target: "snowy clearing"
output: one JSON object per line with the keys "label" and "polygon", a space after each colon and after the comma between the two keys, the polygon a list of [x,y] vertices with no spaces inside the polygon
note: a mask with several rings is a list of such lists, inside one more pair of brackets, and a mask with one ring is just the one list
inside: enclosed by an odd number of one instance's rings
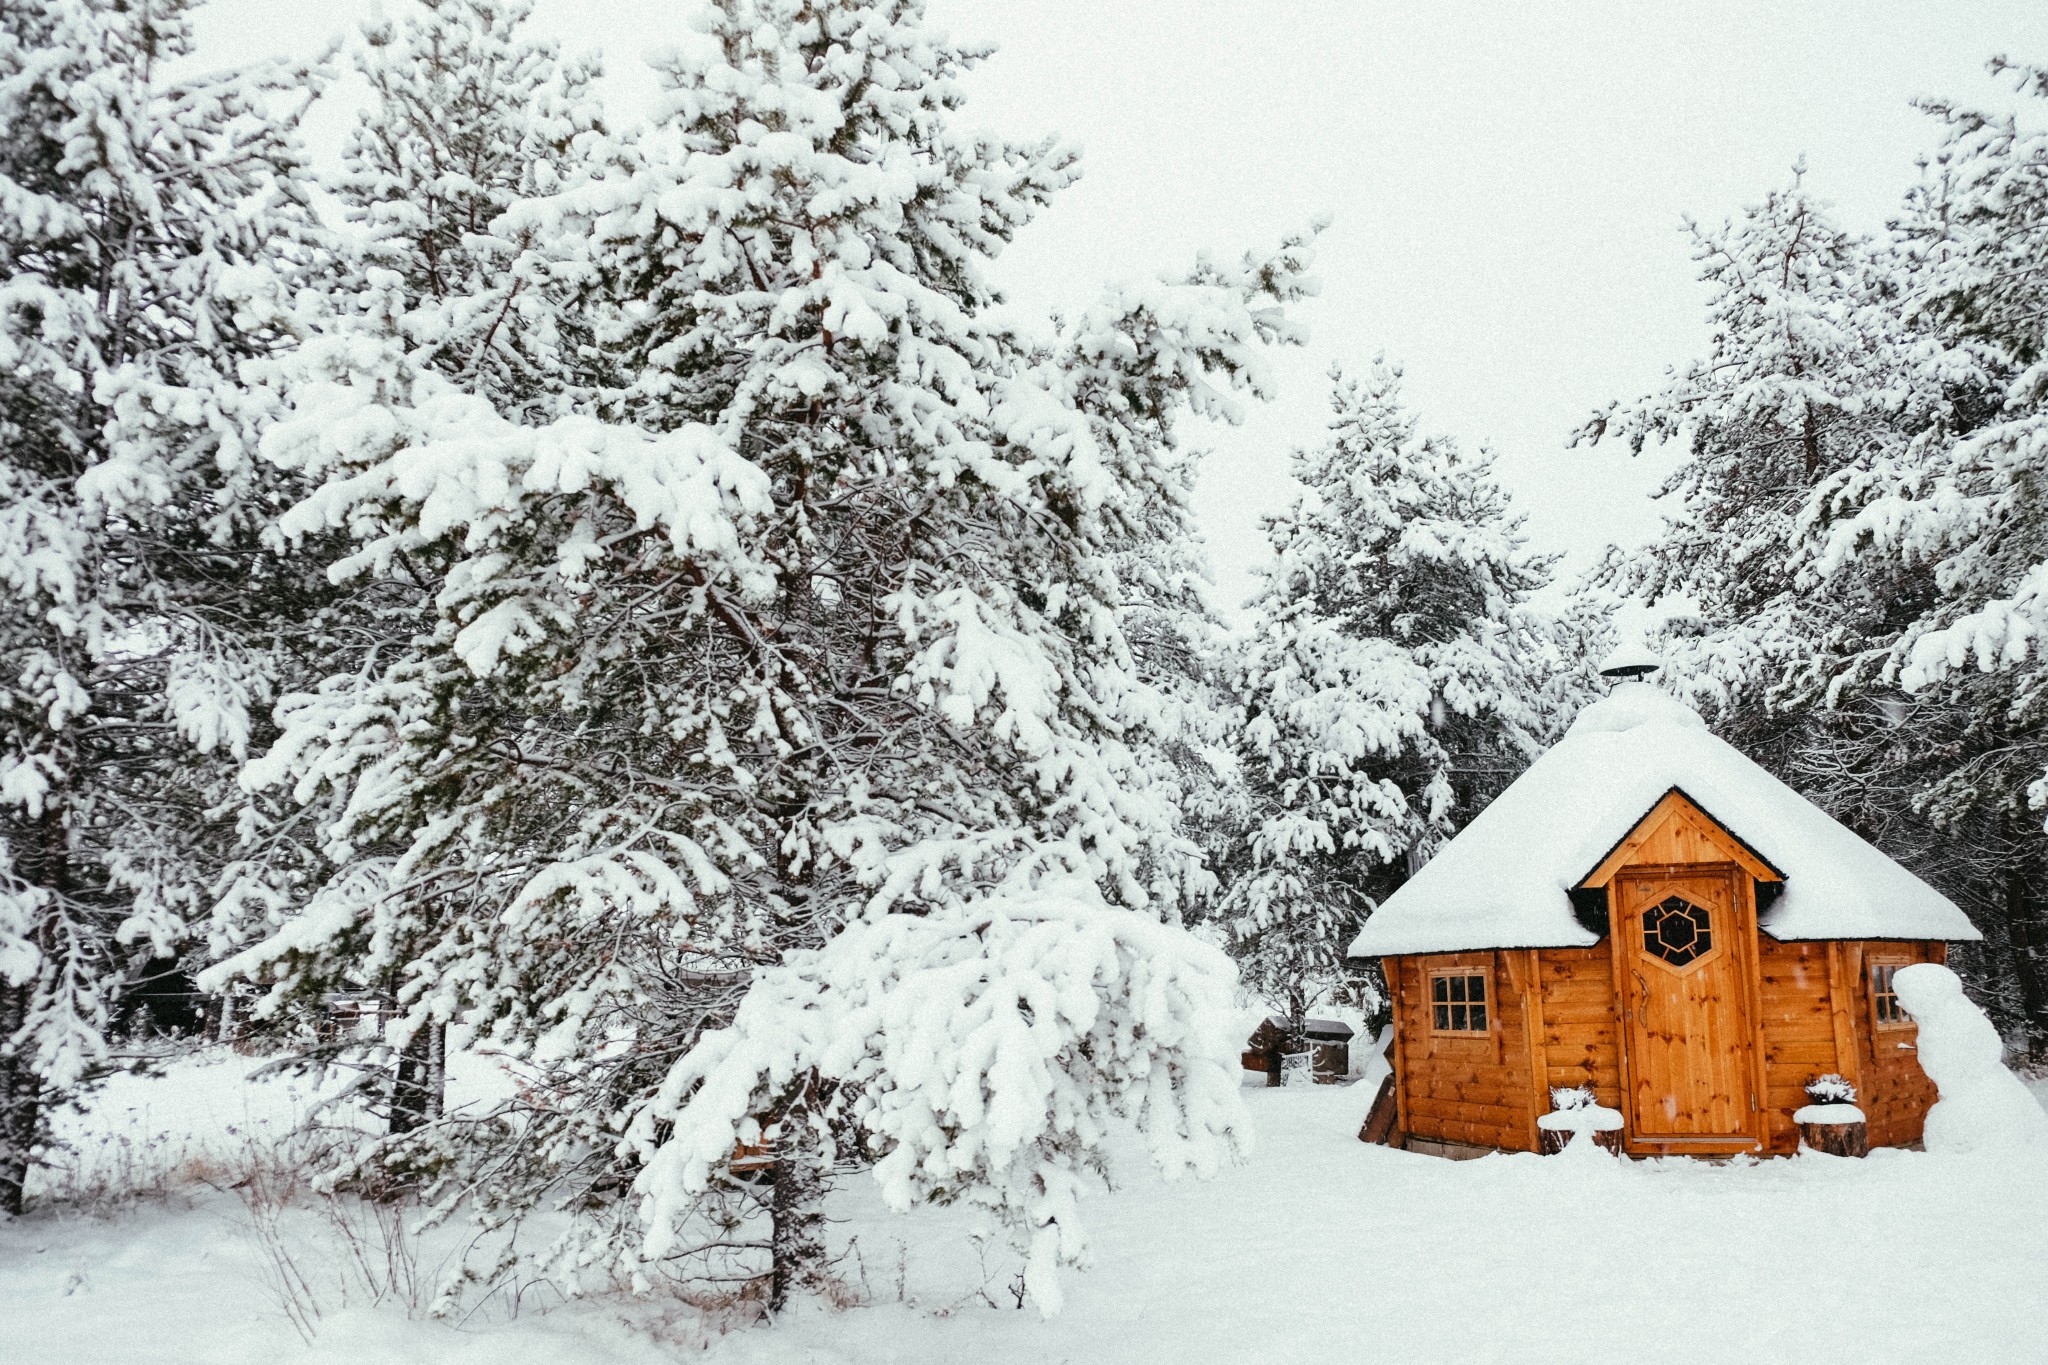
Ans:
{"label": "snowy clearing", "polygon": [[[1512,1155],[1458,1163],[1362,1145],[1353,1136],[1368,1095],[1356,1086],[1247,1091],[1259,1138],[1251,1163],[1212,1182],[1169,1185],[1142,1179],[1091,1202],[1095,1267],[1067,1277],[1067,1312],[1050,1322],[1010,1306],[1014,1258],[977,1252],[963,1221],[941,1211],[893,1217],[858,1179],[834,1198],[841,1274],[862,1306],[841,1310],[810,1303],[776,1327],[720,1334],[691,1308],[611,1297],[568,1303],[537,1289],[515,1317],[494,1301],[458,1330],[388,1291],[378,1303],[346,1269],[347,1240],[308,1209],[279,1222],[323,1309],[307,1345],[282,1308],[273,1269],[240,1199],[203,1185],[105,1217],[45,1212],[0,1227],[0,1283],[10,1363],[311,1361],[608,1363],[669,1360],[684,1346],[721,1365],[1001,1362],[1405,1361],[1715,1361],[2026,1360],[2048,1355],[2036,1302],[2048,1268],[2048,1159],[2029,1154],[2002,1161],[1883,1150],[1862,1162],[1816,1156],[1727,1166]],[[213,1053],[154,1081],[121,1081],[74,1134],[133,1176],[141,1153],[172,1151],[199,1175],[241,1140],[268,1141],[309,1090],[280,1081],[243,1085],[250,1060]],[[417,1259],[424,1275],[444,1249],[430,1236]]]}

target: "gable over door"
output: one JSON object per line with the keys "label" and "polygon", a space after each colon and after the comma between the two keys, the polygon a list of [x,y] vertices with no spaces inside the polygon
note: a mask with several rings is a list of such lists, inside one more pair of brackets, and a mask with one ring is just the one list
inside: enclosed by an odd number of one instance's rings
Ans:
{"label": "gable over door", "polygon": [[1753,1071],[1755,1034],[1747,1003],[1748,925],[1735,867],[1624,868],[1611,883],[1612,938],[1627,1071],[1626,1113],[1630,1143],[1644,1150],[1736,1151],[1752,1147],[1757,1118]]}

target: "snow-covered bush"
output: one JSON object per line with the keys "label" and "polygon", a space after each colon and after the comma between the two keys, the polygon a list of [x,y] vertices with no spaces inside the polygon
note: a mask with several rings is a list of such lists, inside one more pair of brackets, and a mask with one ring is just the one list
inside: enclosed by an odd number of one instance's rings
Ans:
{"label": "snow-covered bush", "polygon": [[1601,1150],[1596,1135],[1618,1132],[1624,1125],[1624,1116],[1617,1110],[1600,1105],[1592,1086],[1553,1087],[1550,1092],[1553,1110],[1537,1117],[1537,1126],[1546,1132],[1571,1134],[1565,1145],[1566,1152],[1584,1156]]}
{"label": "snow-covered bush", "polygon": [[1792,1117],[1795,1124],[1857,1124],[1866,1122],[1866,1114],[1856,1103],[1857,1093],[1855,1086],[1837,1073],[1827,1073],[1808,1079],[1803,1088],[1808,1102],[1794,1111]]}
{"label": "snow-covered bush", "polygon": [[1928,1151],[1953,1152],[1993,1151],[2019,1146],[2048,1146],[2048,1115],[2027,1089],[2003,1064],[2004,1044],[1983,1011],[1965,996],[1960,979],[1947,967],[1929,962],[1900,967],[1893,978],[1899,1004],[1917,1023],[1916,1059],[1939,1090],[1939,1098],[1925,1119],[1924,1142]]}

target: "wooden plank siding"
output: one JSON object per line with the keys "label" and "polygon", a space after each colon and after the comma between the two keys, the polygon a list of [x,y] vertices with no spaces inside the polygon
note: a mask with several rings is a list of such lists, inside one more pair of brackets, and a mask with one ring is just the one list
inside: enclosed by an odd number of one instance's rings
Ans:
{"label": "wooden plank siding", "polygon": [[1609,951],[1605,942],[1589,948],[1551,948],[1538,951],[1538,976],[1543,1025],[1544,1082],[1540,1102],[1547,1111],[1550,1088],[1591,1085],[1601,1105],[1619,1109],[1621,1101],[1618,1041]]}
{"label": "wooden plank siding", "polygon": [[1651,865],[1690,865],[1733,862],[1753,878],[1778,881],[1779,874],[1686,797],[1675,790],[1664,796],[1580,884],[1589,887],[1606,886],[1620,871]]}
{"label": "wooden plank siding", "polygon": [[1762,1103],[1768,1120],[1767,1151],[1786,1154],[1797,1150],[1799,1136],[1791,1114],[1807,1102],[1803,1085],[1818,1074],[1842,1071],[1837,1042],[1827,942],[1780,942],[1759,934],[1759,952],[1762,1013],[1760,1032],[1764,1051],[1766,1088]]}
{"label": "wooden plank siding", "polygon": [[[1531,1051],[1522,999],[1500,952],[1486,951],[1384,959],[1396,1002],[1396,1072],[1403,1134],[1435,1142],[1512,1150],[1534,1150],[1534,1120]],[[1452,967],[1485,972],[1488,982],[1488,1029],[1468,1037],[1435,1032],[1430,1022],[1429,971]]]}

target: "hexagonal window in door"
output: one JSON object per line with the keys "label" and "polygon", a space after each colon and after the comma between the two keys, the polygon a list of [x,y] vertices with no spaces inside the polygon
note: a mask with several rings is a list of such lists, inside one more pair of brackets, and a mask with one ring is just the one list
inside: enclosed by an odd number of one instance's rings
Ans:
{"label": "hexagonal window in door", "polygon": [[1712,926],[1709,911],[1674,895],[1645,911],[1643,919],[1644,946],[1648,953],[1674,966],[1686,967],[1712,950]]}

